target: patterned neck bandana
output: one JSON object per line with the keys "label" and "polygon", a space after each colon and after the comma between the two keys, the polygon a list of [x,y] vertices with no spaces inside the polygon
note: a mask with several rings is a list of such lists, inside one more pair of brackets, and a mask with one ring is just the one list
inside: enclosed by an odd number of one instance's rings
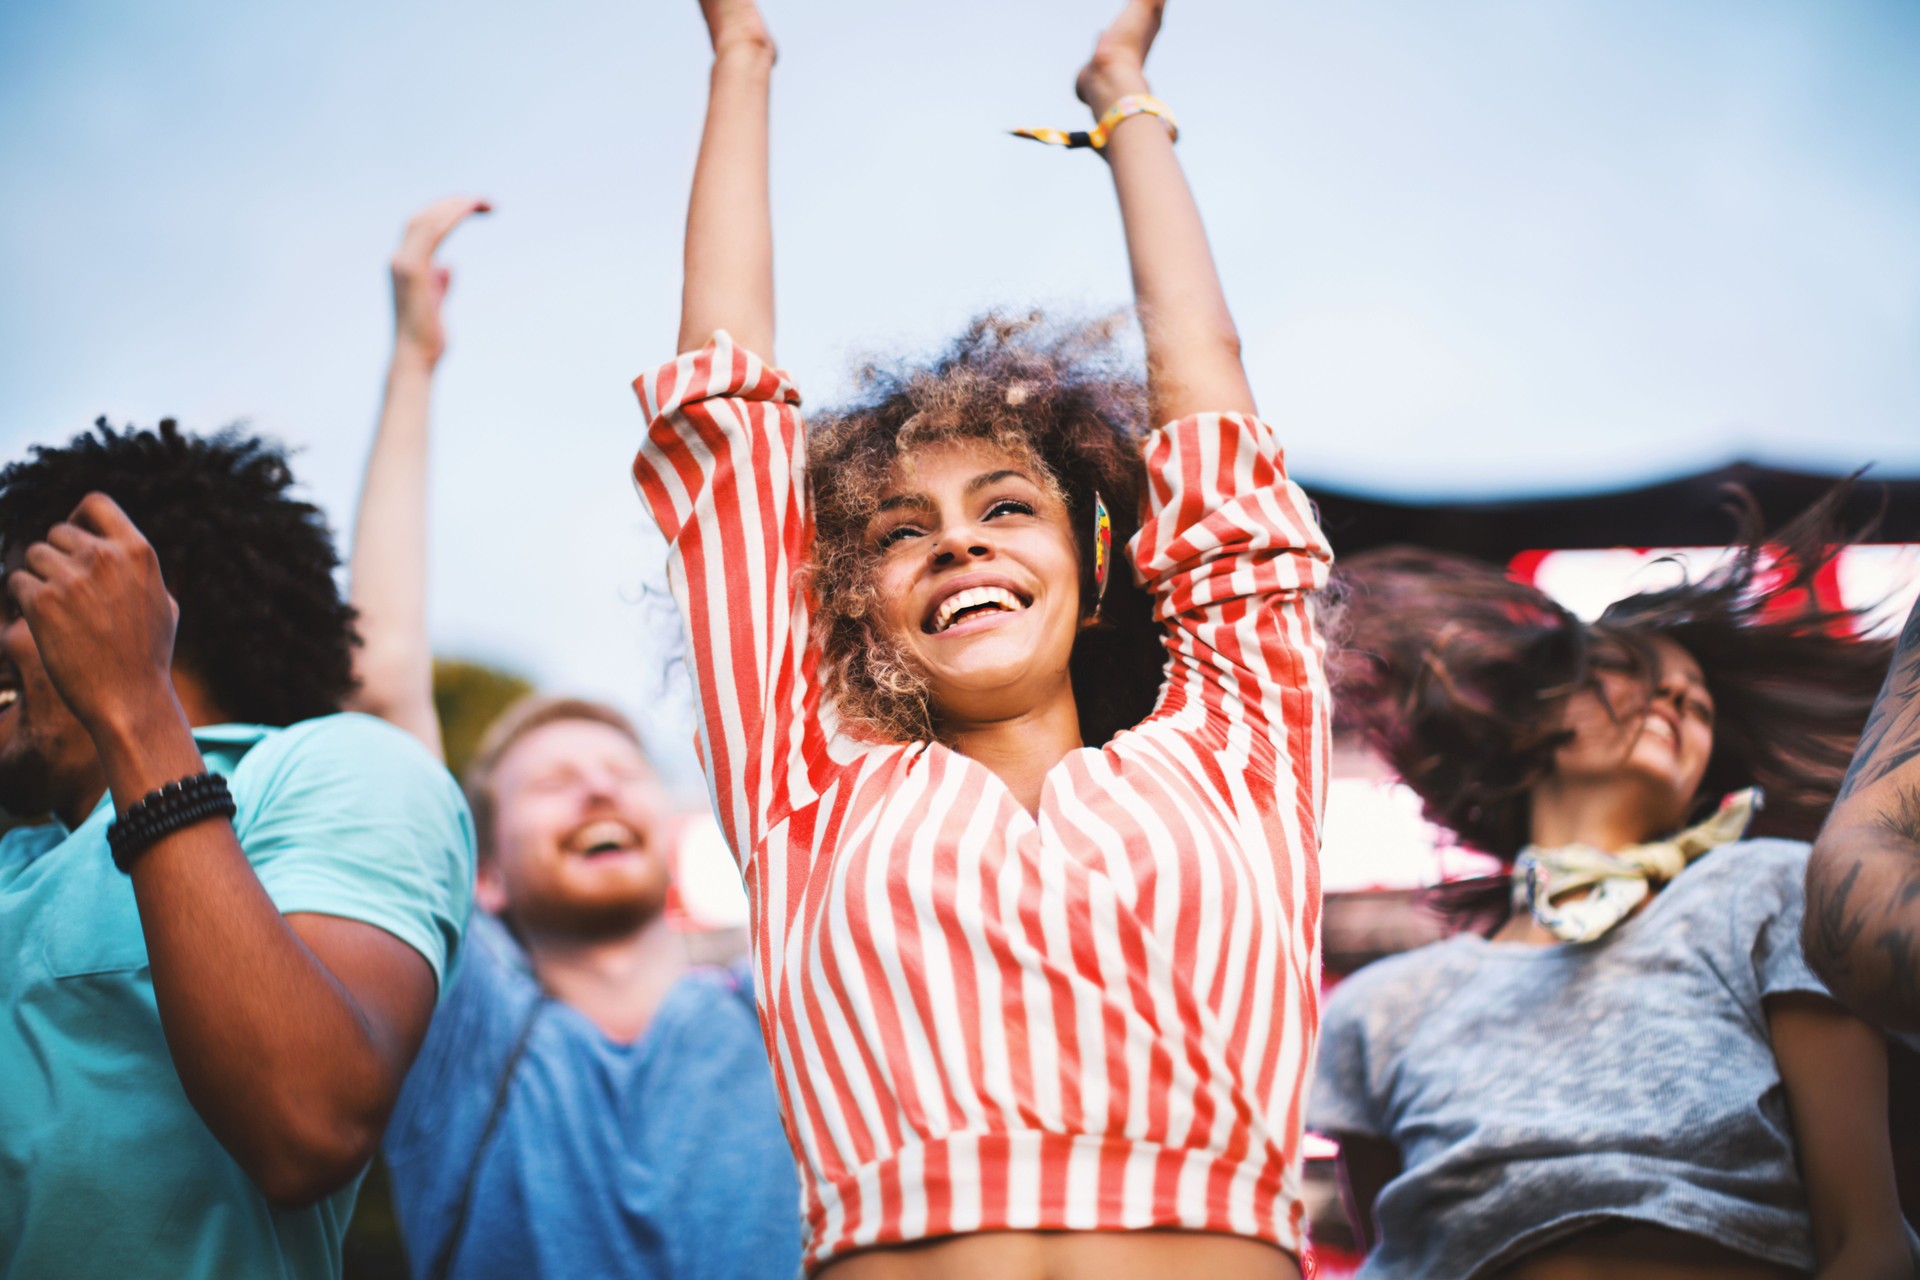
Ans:
{"label": "patterned neck bandana", "polygon": [[1740,839],[1761,805],[1761,790],[1752,787],[1728,796],[1713,816],[1665,840],[1636,845],[1609,853],[1587,845],[1575,844],[1549,849],[1529,845],[1519,856],[1512,871],[1514,910],[1526,910],[1561,941],[1585,943],[1599,939],[1619,924],[1648,896],[1652,884],[1669,882],[1697,858],[1716,847]]}

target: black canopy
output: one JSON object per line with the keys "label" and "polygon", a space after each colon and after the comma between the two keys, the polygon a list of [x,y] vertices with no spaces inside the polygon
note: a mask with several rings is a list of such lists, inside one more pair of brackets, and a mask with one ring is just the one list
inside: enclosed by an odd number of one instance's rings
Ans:
{"label": "black canopy", "polygon": [[[1731,539],[1736,524],[1727,509],[1729,485],[1742,487],[1758,501],[1770,528],[1785,522],[1826,492],[1841,477],[1737,463],[1643,487],[1596,493],[1457,503],[1398,502],[1302,483],[1319,508],[1322,524],[1337,553],[1352,553],[1384,545],[1403,543],[1467,554],[1502,563],[1525,550],[1722,545]],[[1920,478],[1877,479],[1871,473],[1857,483],[1846,513],[1851,528],[1880,517],[1871,542],[1920,543]]]}

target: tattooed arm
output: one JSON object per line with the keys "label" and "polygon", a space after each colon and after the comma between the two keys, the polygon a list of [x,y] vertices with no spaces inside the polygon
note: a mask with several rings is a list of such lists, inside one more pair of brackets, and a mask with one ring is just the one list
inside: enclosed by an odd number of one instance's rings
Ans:
{"label": "tattooed arm", "polygon": [[1888,1029],[1920,1032],[1920,606],[1917,602],[1899,638],[1888,677],[1879,694],[1832,813],[1815,846],[1809,866],[1803,943],[1809,961],[1840,999]]}

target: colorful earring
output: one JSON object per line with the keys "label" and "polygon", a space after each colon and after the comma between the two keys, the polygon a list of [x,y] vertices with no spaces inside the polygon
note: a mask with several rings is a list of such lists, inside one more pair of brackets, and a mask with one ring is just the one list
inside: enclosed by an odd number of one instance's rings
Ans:
{"label": "colorful earring", "polygon": [[1093,613],[1097,615],[1107,584],[1111,554],[1111,518],[1102,496],[1097,489],[1094,494],[1094,508],[1095,530],[1093,546],[1093,568],[1095,603]]}

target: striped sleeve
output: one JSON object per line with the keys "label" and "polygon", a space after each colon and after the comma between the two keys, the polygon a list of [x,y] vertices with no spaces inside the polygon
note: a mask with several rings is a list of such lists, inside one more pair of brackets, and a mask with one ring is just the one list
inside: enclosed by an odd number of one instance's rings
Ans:
{"label": "striped sleeve", "polygon": [[1149,725],[1173,729],[1215,752],[1250,733],[1251,765],[1291,774],[1308,830],[1317,830],[1324,776],[1329,712],[1323,645],[1314,614],[1314,594],[1327,580],[1332,555],[1305,496],[1286,476],[1281,448],[1272,426],[1251,415],[1223,413],[1186,416],[1151,434],[1146,452],[1149,486],[1146,520],[1130,545],[1136,573],[1150,595],[1169,650],[1169,676]]}
{"label": "striped sleeve", "polygon": [[700,718],[700,748],[715,809],[743,870],[770,826],[816,793],[810,769],[827,760],[812,695],[815,656],[809,648],[805,597],[795,578],[812,537],[805,485],[804,431],[797,392],[784,372],[768,366],[721,331],[703,349],[683,355],[634,382],[649,428],[632,468],[638,491],[667,540],[669,582],[683,619]]}

